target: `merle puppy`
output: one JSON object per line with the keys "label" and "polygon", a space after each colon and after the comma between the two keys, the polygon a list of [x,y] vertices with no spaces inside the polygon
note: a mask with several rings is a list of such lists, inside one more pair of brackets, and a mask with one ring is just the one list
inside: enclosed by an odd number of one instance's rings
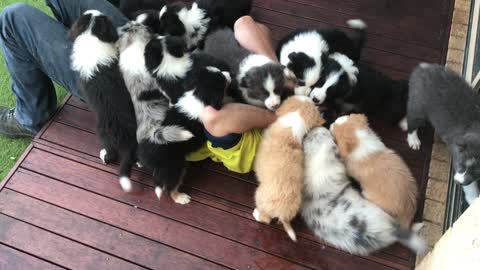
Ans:
{"label": "merle puppy", "polygon": [[109,163],[119,158],[120,162],[119,172],[121,188],[125,191],[130,191],[132,187],[130,179],[131,167],[136,161],[136,153],[137,143],[135,133],[137,128],[134,109],[129,93],[126,87],[119,68],[118,59],[118,52],[115,44],[118,39],[117,31],[107,16],[95,10],[88,10],[74,24],[69,33],[74,43],[71,58],[72,69],[80,75],[78,81],[83,95],[91,109],[95,111],[97,119],[97,133],[104,148],[100,152],[100,157],[104,163]]}
{"label": "merle puppy", "polygon": [[204,52],[224,60],[229,64],[232,71],[232,75],[237,79],[235,87],[231,87],[230,95],[238,101],[273,110],[278,107],[285,98],[293,94],[294,75],[290,72],[282,65],[277,63],[265,56],[252,53],[241,46],[237,41],[231,29],[221,29],[211,33],[207,38],[205,42]]}
{"label": "merle puppy", "polygon": [[[185,155],[198,149],[206,142],[206,138],[200,116],[206,106],[212,106],[217,109],[221,108],[225,91],[230,81],[228,66],[224,63],[207,55],[201,54],[192,55],[185,52],[186,46],[183,38],[167,36],[154,38],[145,46],[145,64],[149,72],[155,77],[162,92],[168,99],[171,106],[167,113],[162,125],[167,126],[175,126],[182,127],[194,136],[185,141],[163,144],[158,144],[145,140],[141,141],[139,145],[138,157],[141,164],[153,170],[155,179],[155,193],[159,199],[163,191],[169,192],[171,197],[176,203],[185,204],[191,200],[187,194],[177,192],[181,183],[185,169]],[[156,99],[161,93],[157,91],[141,97],[140,100],[147,100]]]}
{"label": "merle puppy", "polygon": [[467,202],[471,204],[479,194],[478,182],[480,178],[480,97],[462,78],[452,71],[440,65],[422,63],[415,69],[410,78],[410,89],[407,110],[408,136],[408,143],[410,147],[416,150],[420,149],[421,142],[417,134],[417,129],[429,123],[434,127],[437,133],[448,146],[453,156],[453,161],[455,172],[454,180],[463,187]]}
{"label": "merle puppy", "polygon": [[117,29],[121,37],[117,43],[120,53],[120,59],[119,64],[127,87],[131,95],[135,110],[137,121],[137,141],[140,142],[145,140],[153,143],[162,144],[175,141],[182,141],[187,140],[193,136],[191,133],[178,126],[163,126],[162,124],[166,116],[169,105],[168,99],[159,93],[159,87],[156,80],[146,68],[144,56],[145,48],[154,36],[147,26],[137,22],[132,21]]}

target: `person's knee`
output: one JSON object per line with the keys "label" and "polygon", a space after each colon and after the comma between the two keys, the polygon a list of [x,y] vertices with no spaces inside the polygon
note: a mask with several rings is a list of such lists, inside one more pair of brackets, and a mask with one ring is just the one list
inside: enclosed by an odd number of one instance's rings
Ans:
{"label": "person's knee", "polygon": [[29,18],[31,14],[35,11],[35,8],[27,4],[23,3],[15,3],[10,5],[9,5],[2,10],[0,14],[0,29],[2,29],[2,33],[4,31],[4,27],[11,26],[15,23],[15,18]]}
{"label": "person's knee", "polygon": [[245,16],[241,17],[235,22],[234,27],[234,32],[241,31],[243,31],[241,30],[247,28],[250,26],[255,23],[254,19],[250,16]]}

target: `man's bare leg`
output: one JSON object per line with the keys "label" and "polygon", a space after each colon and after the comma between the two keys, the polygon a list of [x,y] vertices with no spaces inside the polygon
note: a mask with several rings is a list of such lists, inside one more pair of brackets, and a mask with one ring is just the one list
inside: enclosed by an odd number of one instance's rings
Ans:
{"label": "man's bare leg", "polygon": [[250,105],[237,103],[231,103],[223,106],[221,110],[217,111],[212,107],[208,106],[200,116],[206,130],[212,135],[216,137],[222,137],[234,133],[241,134],[255,128],[266,128],[276,120],[276,115],[271,111]]}
{"label": "man's bare leg", "polygon": [[277,62],[278,62],[272,42],[271,34],[269,29],[265,25],[255,22],[252,17],[248,16],[244,16],[237,20],[234,27],[235,36],[240,45],[249,50],[255,53],[264,55],[268,57]]}

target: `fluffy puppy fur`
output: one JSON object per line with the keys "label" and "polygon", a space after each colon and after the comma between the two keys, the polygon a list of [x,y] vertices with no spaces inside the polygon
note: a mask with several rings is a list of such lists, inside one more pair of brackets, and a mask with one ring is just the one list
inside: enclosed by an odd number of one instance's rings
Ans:
{"label": "fluffy puppy fur", "polygon": [[337,110],[339,114],[358,113],[364,113],[368,115],[379,114],[390,123],[399,125],[406,115],[406,107],[408,96],[408,81],[404,80],[393,80],[381,72],[364,63],[355,63],[346,56],[336,52],[334,55],[330,56],[322,72],[322,78],[319,82],[318,86],[314,88],[310,95],[316,103],[320,104],[324,103],[328,106],[333,107]]}
{"label": "fluffy puppy fur", "polygon": [[273,110],[278,107],[283,99],[293,94],[294,75],[283,66],[262,55],[254,54],[240,46],[236,39],[232,30],[228,29],[222,29],[213,32],[207,38],[205,42],[204,52],[224,60],[229,64],[232,71],[232,75],[237,78],[237,85],[231,88],[230,96],[239,101]]}
{"label": "fluffy puppy fur", "polygon": [[78,73],[79,77],[78,82],[83,95],[91,109],[95,111],[97,119],[97,133],[104,148],[100,152],[100,157],[104,163],[109,163],[119,158],[120,163],[119,171],[121,187],[126,191],[130,191],[132,187],[130,179],[131,167],[136,162],[136,154],[137,142],[135,136],[135,131],[137,127],[133,105],[118,65],[118,53],[115,43],[118,39],[117,31],[107,16],[95,10],[88,10],[74,24],[69,33],[73,43],[73,48],[71,58],[72,69]]}
{"label": "fluffy puppy fur", "polygon": [[458,184],[463,185],[467,202],[472,203],[479,194],[478,183],[480,176],[480,96],[459,76],[454,72],[442,66],[431,64],[421,64],[414,71],[410,78],[410,91],[407,108],[408,136],[408,142],[411,148],[418,150],[421,143],[417,135],[417,129],[423,126],[428,122],[435,128],[436,132],[448,146],[453,158],[455,173],[454,179]]}
{"label": "fluffy puppy fur", "polygon": [[304,173],[304,160],[302,146],[303,137],[311,128],[321,126],[325,122],[310,99],[302,96],[294,96],[286,100],[276,112],[278,119],[264,132],[262,141],[259,147],[255,162],[256,173],[259,183],[255,196],[256,207],[253,213],[255,220],[269,224],[272,218],[278,218],[290,238],[296,242],[296,235],[289,222],[299,213],[302,197],[302,193]]}
{"label": "fluffy puppy fur", "polygon": [[186,3],[178,2],[165,6],[160,13],[160,22],[166,34],[174,36],[182,36],[186,41],[188,49],[192,50],[197,47],[202,48],[204,40],[208,33],[218,28],[229,27],[233,29],[234,22],[241,17],[249,14],[252,6],[252,0],[239,0],[235,1],[221,0],[198,0],[192,3]]}
{"label": "fluffy puppy fur", "polygon": [[152,11],[156,10],[158,14],[161,9],[166,5],[165,1],[161,0],[120,0],[119,3],[119,8],[125,16],[126,16],[130,19],[133,20],[139,15],[144,12],[148,10]]}
{"label": "fluffy puppy fur", "polygon": [[[144,140],[139,145],[138,156],[141,164],[154,170],[155,184],[155,193],[159,199],[163,191],[167,191],[175,202],[185,204],[191,200],[187,194],[177,192],[183,177],[185,155],[200,148],[205,143],[206,139],[202,125],[199,119],[201,113],[207,105],[211,105],[217,109],[221,108],[224,92],[230,80],[228,71],[223,69],[226,65],[215,59],[202,54],[194,55],[185,52],[186,44],[182,38],[166,36],[153,39],[146,45],[144,54],[147,70],[154,76],[164,95],[169,99],[170,107],[162,124],[166,126],[179,126],[191,133],[193,137],[185,141],[160,145]],[[161,96],[160,90],[152,93],[142,98],[147,100]]]}
{"label": "fluffy puppy fur", "polygon": [[355,114],[348,116],[343,116],[337,119],[335,123],[331,126],[331,130],[338,145],[340,156],[345,160],[347,168],[349,174],[359,182],[363,190],[363,195],[368,199],[379,206],[385,211],[398,221],[403,228],[409,228],[416,211],[416,207],[417,187],[416,182],[409,169],[401,157],[392,150],[388,149],[377,136],[369,127],[367,119],[365,115]]}
{"label": "fluffy puppy fur", "polygon": [[345,167],[340,157],[332,136],[326,128],[317,128],[309,132],[305,138],[303,147],[305,156],[305,172],[304,195],[301,213],[309,228],[321,239],[338,248],[353,254],[366,256],[398,241],[417,252],[423,252],[426,247],[425,242],[418,236],[417,232],[420,226],[416,224],[413,230],[403,228],[391,217],[378,206],[361,196],[358,190],[353,187],[347,175]]}
{"label": "fluffy puppy fur", "polygon": [[290,69],[296,76],[299,81],[299,84],[296,90],[296,94],[308,95],[314,86],[320,80],[324,66],[324,61],[328,59],[328,55],[335,52],[339,52],[344,54],[355,61],[360,60],[361,51],[364,45],[366,35],[365,30],[367,26],[362,20],[350,20],[346,22],[352,29],[357,30],[350,36],[344,32],[337,29],[323,29],[319,30],[313,29],[302,29],[294,31],[281,40],[277,48],[277,55],[281,63]]}
{"label": "fluffy puppy fur", "polygon": [[117,43],[120,53],[120,68],[129,91],[134,105],[137,121],[137,142],[147,141],[158,144],[164,144],[168,142],[183,141],[190,139],[193,135],[189,132],[178,126],[162,126],[166,113],[169,108],[169,104],[167,98],[162,95],[157,94],[159,87],[156,80],[146,68],[144,55],[146,46],[154,36],[148,27],[138,22],[132,21],[117,29],[121,37]]}

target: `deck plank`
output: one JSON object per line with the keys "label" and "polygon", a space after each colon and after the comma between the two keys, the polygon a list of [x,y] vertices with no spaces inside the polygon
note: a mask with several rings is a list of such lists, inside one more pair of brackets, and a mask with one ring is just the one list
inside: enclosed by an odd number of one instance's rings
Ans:
{"label": "deck plank", "polygon": [[66,269],[55,265],[43,260],[37,258],[29,254],[24,253],[17,250],[4,245],[0,244],[0,254],[3,256],[0,256],[0,269],[26,269],[47,270]]}

